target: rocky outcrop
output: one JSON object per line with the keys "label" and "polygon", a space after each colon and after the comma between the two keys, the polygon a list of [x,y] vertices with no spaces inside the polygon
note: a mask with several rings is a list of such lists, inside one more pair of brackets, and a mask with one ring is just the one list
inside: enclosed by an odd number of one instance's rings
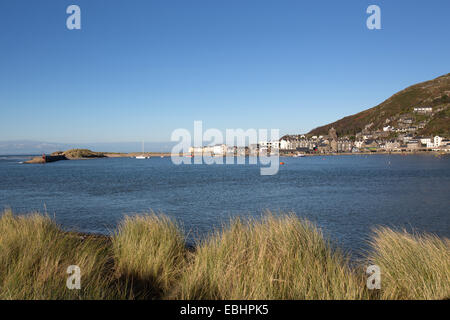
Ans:
{"label": "rocky outcrop", "polygon": [[30,164],[40,164],[54,162],[64,160],[68,160],[66,156],[64,155],[52,155],[46,156],[48,155],[44,155],[40,157],[36,157],[28,161],[27,161],[23,163]]}
{"label": "rocky outcrop", "polygon": [[50,155],[45,155],[38,157],[36,157],[31,160],[23,162],[29,164],[38,164],[49,163],[64,160],[90,159],[95,158],[102,158],[106,156],[102,153],[98,152],[94,152],[90,150],[86,149],[73,149],[63,152],[61,151],[55,152]]}

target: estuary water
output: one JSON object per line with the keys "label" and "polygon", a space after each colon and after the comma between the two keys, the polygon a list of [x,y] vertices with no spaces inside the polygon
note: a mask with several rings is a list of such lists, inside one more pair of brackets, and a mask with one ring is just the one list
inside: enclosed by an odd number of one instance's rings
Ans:
{"label": "estuary water", "polygon": [[115,158],[63,161],[41,165],[25,165],[20,162],[28,159],[23,156],[0,156],[0,208],[12,208],[15,213],[46,212],[67,230],[106,234],[111,233],[124,215],[153,211],[166,213],[182,224],[190,241],[201,238],[227,222],[232,216],[259,217],[266,209],[275,212],[291,212],[311,220],[323,229],[324,233],[338,244],[353,252],[365,249],[372,228],[381,225],[411,230],[432,232],[440,236],[450,237],[450,156],[437,157],[430,155],[355,155],[351,156],[319,156],[300,158],[279,158],[286,164],[281,166],[278,175],[261,177],[259,165],[174,165],[170,158],[156,158],[141,160],[126,158]]}

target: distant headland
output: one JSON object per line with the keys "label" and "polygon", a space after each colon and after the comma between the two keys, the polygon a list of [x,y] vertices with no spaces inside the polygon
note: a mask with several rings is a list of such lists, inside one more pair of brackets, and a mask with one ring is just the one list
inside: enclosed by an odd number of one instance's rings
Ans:
{"label": "distant headland", "polygon": [[[49,155],[44,154],[41,156],[35,157],[28,161],[23,162],[29,164],[40,164],[68,160],[83,160],[88,159],[107,158],[130,157],[136,157],[137,155],[141,155],[141,153],[125,153],[103,152],[97,152],[87,149],[72,149],[65,151],[60,151],[54,152]],[[153,153],[144,153],[144,155],[148,157],[155,156],[161,157],[170,156],[170,153]]]}
{"label": "distant headland", "polygon": [[106,157],[104,153],[99,152],[95,152],[87,149],[70,149],[72,150],[54,152],[49,155],[44,154],[40,157],[36,157],[28,161],[23,162],[29,164],[35,164],[53,162],[64,160],[84,159],[101,158]]}

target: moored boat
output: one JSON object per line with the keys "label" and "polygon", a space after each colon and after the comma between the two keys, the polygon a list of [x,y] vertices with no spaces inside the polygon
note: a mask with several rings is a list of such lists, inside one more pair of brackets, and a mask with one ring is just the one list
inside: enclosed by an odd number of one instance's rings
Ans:
{"label": "moored boat", "polygon": [[305,157],[305,154],[299,153],[298,153],[293,156],[293,157],[297,158],[298,157]]}

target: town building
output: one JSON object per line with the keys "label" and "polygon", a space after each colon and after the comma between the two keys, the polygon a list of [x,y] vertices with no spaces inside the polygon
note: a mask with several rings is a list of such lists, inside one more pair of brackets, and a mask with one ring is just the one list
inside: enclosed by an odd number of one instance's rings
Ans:
{"label": "town building", "polygon": [[212,151],[214,155],[225,155],[227,152],[227,146],[224,144],[220,144],[222,145],[217,145],[213,146],[213,150]]}
{"label": "town building", "polygon": [[435,136],[434,139],[434,147],[439,147],[441,145],[443,138],[439,136]]}
{"label": "town building", "polygon": [[433,112],[433,108],[431,107],[414,107],[414,111],[415,113],[424,114],[431,113]]}
{"label": "town building", "polygon": [[422,146],[422,145],[419,140],[410,140],[409,142],[408,140],[407,146],[407,150],[412,150],[410,151],[419,150]]}

